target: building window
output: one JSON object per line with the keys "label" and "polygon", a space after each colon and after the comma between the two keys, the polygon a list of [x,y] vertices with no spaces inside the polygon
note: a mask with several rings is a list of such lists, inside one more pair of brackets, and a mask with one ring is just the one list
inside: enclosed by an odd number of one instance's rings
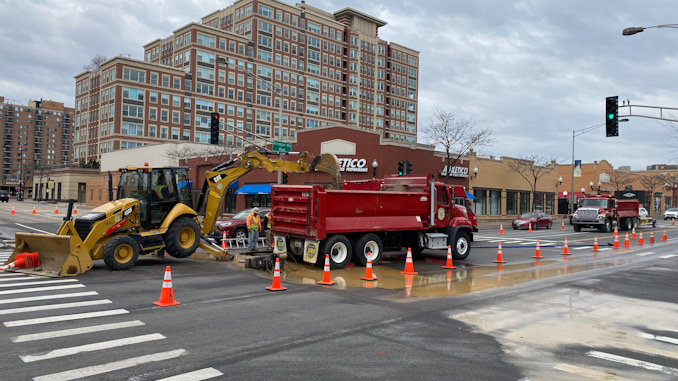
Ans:
{"label": "building window", "polygon": [[520,195],[520,205],[519,214],[530,212],[530,193],[526,192],[521,192]]}
{"label": "building window", "polygon": [[499,190],[491,190],[493,191],[489,191],[489,215],[500,215],[501,213],[501,191]]}
{"label": "building window", "polygon": [[517,215],[518,213],[518,193],[513,191],[507,191],[506,202],[506,215]]}
{"label": "building window", "polygon": [[476,199],[474,203],[474,213],[477,215],[485,215],[486,213],[486,190],[474,190],[474,197],[476,197]]}

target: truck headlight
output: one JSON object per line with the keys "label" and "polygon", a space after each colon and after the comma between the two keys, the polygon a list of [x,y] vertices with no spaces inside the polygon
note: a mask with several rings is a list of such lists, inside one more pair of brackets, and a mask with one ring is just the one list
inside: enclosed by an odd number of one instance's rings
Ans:
{"label": "truck headlight", "polygon": [[597,217],[598,220],[603,219],[607,218],[606,217],[606,214],[599,214]]}

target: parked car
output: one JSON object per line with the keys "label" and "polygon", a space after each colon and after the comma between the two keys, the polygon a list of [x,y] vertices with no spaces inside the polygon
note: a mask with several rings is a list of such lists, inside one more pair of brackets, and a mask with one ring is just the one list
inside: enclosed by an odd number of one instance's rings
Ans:
{"label": "parked car", "polygon": [[666,220],[671,219],[678,218],[678,208],[669,208],[671,209],[667,209],[664,214],[664,219]]}
{"label": "parked car", "polygon": [[[219,238],[223,237],[223,233],[226,232],[227,237],[230,238],[244,239],[248,237],[246,219],[252,210],[251,208],[240,211],[233,216],[233,217],[225,219],[217,220],[215,224],[219,234]],[[264,217],[270,210],[270,208],[259,208],[260,210],[261,223],[264,224]]]}
{"label": "parked car", "polygon": [[7,191],[0,191],[0,201],[5,202],[9,202],[9,195]]}
{"label": "parked car", "polygon": [[648,217],[649,215],[648,211],[645,208],[641,207],[639,209],[639,217]]}
{"label": "parked car", "polygon": [[532,212],[528,213],[524,213],[519,217],[513,220],[512,225],[513,229],[528,229],[531,225],[533,230],[535,230],[539,227],[545,227],[548,229],[550,229],[552,225],[552,217],[544,213],[540,212]]}

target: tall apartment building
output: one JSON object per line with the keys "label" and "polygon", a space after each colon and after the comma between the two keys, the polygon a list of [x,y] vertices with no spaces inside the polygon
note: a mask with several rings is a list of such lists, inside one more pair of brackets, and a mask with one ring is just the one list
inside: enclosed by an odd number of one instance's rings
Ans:
{"label": "tall apartment building", "polygon": [[381,132],[390,141],[417,142],[418,51],[379,39],[378,30],[387,23],[350,7],[331,13],[310,6],[302,2],[294,6],[275,0],[239,0],[232,5],[203,17],[201,23],[191,23],[175,30],[170,37],[155,40],[145,45],[144,62],[120,56],[108,60],[97,70],[84,72],[76,76],[74,161],[98,160],[100,154],[109,151],[172,140],[181,140],[205,143],[210,141],[209,126],[211,112],[219,112],[227,125],[220,138],[225,144],[240,147],[259,136],[275,140],[293,140],[298,130],[334,124],[343,124]]}
{"label": "tall apartment building", "polygon": [[9,191],[12,195],[16,194],[20,184],[24,187],[24,195],[32,195],[32,176],[35,171],[41,171],[70,164],[72,122],[73,108],[65,107],[63,103],[51,101],[31,101],[26,105],[19,105],[0,96],[0,121],[4,126],[4,132],[0,140],[3,147],[3,163],[0,189]]}

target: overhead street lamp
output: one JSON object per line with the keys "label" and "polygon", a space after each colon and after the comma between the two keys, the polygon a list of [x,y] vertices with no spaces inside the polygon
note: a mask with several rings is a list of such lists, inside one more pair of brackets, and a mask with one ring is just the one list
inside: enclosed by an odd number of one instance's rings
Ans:
{"label": "overhead street lamp", "polygon": [[642,32],[646,29],[655,28],[678,28],[678,24],[662,24],[664,25],[660,25],[645,27],[630,27],[623,29],[622,34],[622,35],[627,36],[636,34]]}

